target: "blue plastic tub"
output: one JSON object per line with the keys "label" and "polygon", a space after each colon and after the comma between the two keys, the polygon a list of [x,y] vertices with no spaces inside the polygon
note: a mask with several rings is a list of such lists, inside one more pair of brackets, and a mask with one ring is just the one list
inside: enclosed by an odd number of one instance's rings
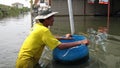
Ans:
{"label": "blue plastic tub", "polygon": [[[82,44],[82,45],[75,46],[76,47],[68,48],[68,49],[63,49],[63,50],[60,50],[60,49],[56,48],[53,50],[53,58],[54,60],[59,61],[64,63],[71,63],[71,62],[74,62],[82,59],[84,61],[84,59],[83,58],[85,58],[87,56],[88,57],[89,56],[89,50],[87,46]],[[75,41],[83,40],[87,38],[85,36],[82,36],[82,35],[74,35],[72,36],[73,39],[70,40],[59,40],[64,43],[65,42],[66,43],[66,42],[74,42]],[[88,58],[87,59],[88,59]]]}

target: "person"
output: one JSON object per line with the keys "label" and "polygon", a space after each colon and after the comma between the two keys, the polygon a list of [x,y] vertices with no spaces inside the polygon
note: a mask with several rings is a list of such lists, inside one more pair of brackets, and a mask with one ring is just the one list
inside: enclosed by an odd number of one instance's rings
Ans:
{"label": "person", "polygon": [[54,38],[56,37],[54,36],[53,35],[50,31],[48,27],[53,25],[54,19],[54,15],[58,12],[53,12],[48,10],[44,10],[42,11],[41,11],[40,15],[36,16],[35,18],[35,22],[32,30],[28,36],[25,40],[19,52],[16,62],[16,68],[36,68],[36,65],[39,65],[38,62],[41,56],[42,52],[44,48],[44,46],[46,46],[50,48],[52,50],[54,50],[56,48],[63,49],[72,47],[76,46],[80,44],[87,44],[88,42],[88,40],[84,40],[73,42],[66,43],[62,43],[57,39],[70,39],[72,38],[68,37],[72,35],[67,35],[67,37]]}

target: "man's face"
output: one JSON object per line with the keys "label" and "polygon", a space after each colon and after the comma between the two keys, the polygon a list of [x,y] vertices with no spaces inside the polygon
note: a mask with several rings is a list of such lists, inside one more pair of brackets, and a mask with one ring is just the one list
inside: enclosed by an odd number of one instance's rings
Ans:
{"label": "man's face", "polygon": [[46,23],[48,26],[52,26],[54,21],[54,17],[52,16],[46,19]]}

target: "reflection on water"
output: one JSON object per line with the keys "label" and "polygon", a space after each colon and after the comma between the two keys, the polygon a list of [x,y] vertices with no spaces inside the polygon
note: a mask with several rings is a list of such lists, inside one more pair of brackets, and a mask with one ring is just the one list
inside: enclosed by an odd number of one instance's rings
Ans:
{"label": "reflection on water", "polygon": [[30,20],[29,22],[30,18],[30,15],[26,14],[28,15],[21,15],[18,17],[13,17],[5,18],[0,20],[0,68],[14,68],[16,57],[17,59],[17,54],[24,39],[27,35],[29,33],[30,25]]}
{"label": "reflection on water", "polygon": [[[118,30],[120,25],[120,18],[111,17],[110,19],[109,32],[106,34],[108,34],[107,41],[104,41],[104,46],[102,45],[96,44],[96,42],[94,41],[89,45],[90,53],[90,57],[89,61],[84,64],[70,65],[63,64],[54,62],[55,61],[51,61],[47,67],[48,68],[120,68],[120,45],[120,31]],[[18,17],[15,17],[0,19],[0,60],[0,68],[15,68],[15,61],[17,57],[17,54],[19,50],[21,45],[25,38],[28,34],[30,29],[31,22],[30,18],[30,14],[25,14],[27,15],[22,15]],[[87,37],[89,38],[89,34],[87,32],[88,29],[91,28],[92,28],[97,32],[98,27],[106,27],[107,23],[106,25],[107,18],[106,17],[102,17],[86,16],[87,17],[81,16],[76,16],[74,17],[75,23],[75,33],[78,34],[83,34]],[[55,17],[55,19],[54,26],[51,27],[51,31],[56,35],[63,35],[67,33],[70,33],[70,28],[69,19],[66,15],[66,17]],[[95,36],[93,35],[94,36],[90,38],[93,40]],[[93,44],[96,47],[92,47]],[[96,48],[98,49],[95,49]]]}
{"label": "reflection on water", "polygon": [[[120,23],[118,23],[120,20],[120,18],[113,18],[111,17],[109,28],[109,32],[107,34],[107,31],[102,33],[100,32],[98,32],[99,27],[107,27],[107,22],[106,24],[107,19],[106,17],[102,17],[86,16],[87,17],[80,16],[76,16],[75,19],[75,28],[76,34],[83,34],[87,37],[90,38],[91,41],[89,46],[90,54],[90,59],[87,63],[83,64],[79,65],[81,64],[75,65],[65,65],[58,63],[51,62],[50,66],[49,64],[48,67],[49,68],[120,68],[120,56],[119,52],[120,46],[119,47],[120,43],[120,31],[118,31],[120,24]],[[63,35],[67,33],[70,33],[69,21],[68,17],[64,17],[60,18],[59,17],[55,19],[55,23],[53,24],[56,25],[52,27],[52,29],[55,35],[56,34],[61,34]],[[89,34],[88,29],[90,29],[90,28],[94,29],[92,30],[92,34]],[[57,27],[60,25],[61,25],[61,27]]]}
{"label": "reflection on water", "polygon": [[108,29],[105,27],[99,27],[97,31],[96,31],[92,28],[88,28],[87,32],[88,34],[88,39],[89,39],[91,44],[89,45],[91,45],[90,48],[91,49],[94,51],[95,49],[95,51],[98,50],[98,46],[101,46],[103,51],[106,52],[106,48],[105,44],[106,46],[105,41],[108,41],[108,33],[107,35]]}

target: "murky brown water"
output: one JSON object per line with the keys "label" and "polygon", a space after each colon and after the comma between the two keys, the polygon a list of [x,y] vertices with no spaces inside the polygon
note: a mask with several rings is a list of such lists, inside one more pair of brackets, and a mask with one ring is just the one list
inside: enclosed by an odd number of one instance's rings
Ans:
{"label": "murky brown water", "polygon": [[[84,64],[72,65],[68,65],[52,62],[49,64],[47,68],[120,68],[120,33],[120,17],[112,17],[110,18],[109,33],[109,37],[107,41],[104,41],[104,45],[94,45],[92,42],[89,46],[90,50],[90,58],[88,62]],[[19,17],[15,17],[0,19],[0,68],[15,68],[15,63],[17,56],[19,50],[21,45],[25,38],[29,33],[30,27],[31,25],[30,14],[25,14],[27,15],[20,15]],[[74,17],[75,23],[76,34],[87,34],[87,29],[91,27],[96,30],[97,30],[98,27],[102,26],[106,26],[106,17],[99,17],[89,16],[85,17],[81,16],[76,16]],[[67,17],[55,17],[55,19],[54,26],[51,27],[51,31],[56,35],[63,35],[67,33],[70,33],[69,18]],[[94,51],[96,48],[91,46],[97,46],[97,49],[98,50]]]}
{"label": "murky brown water", "polygon": [[30,20],[29,22],[30,18],[30,15],[20,15],[19,17],[9,18],[5,18],[0,20],[0,68],[15,68],[15,63],[17,55],[18,52],[23,41],[29,32],[30,28]]}

